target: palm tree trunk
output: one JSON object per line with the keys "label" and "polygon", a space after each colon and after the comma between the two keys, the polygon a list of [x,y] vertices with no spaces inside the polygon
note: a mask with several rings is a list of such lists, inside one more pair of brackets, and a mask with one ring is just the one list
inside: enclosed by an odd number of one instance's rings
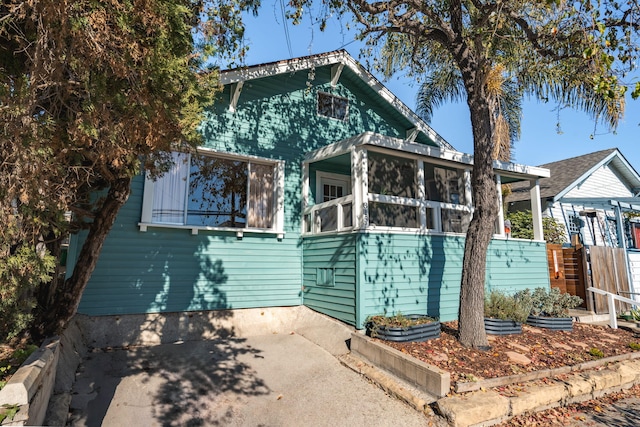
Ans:
{"label": "palm tree trunk", "polygon": [[497,192],[493,167],[490,108],[486,99],[482,94],[481,83],[474,85],[480,80],[477,73],[470,72],[468,76],[463,75],[467,87],[474,143],[474,165],[472,173],[472,190],[474,206],[474,213],[466,236],[461,283],[459,315],[459,341],[464,347],[489,348],[484,325],[484,292],[486,273],[486,256],[494,230],[494,226],[498,211]]}

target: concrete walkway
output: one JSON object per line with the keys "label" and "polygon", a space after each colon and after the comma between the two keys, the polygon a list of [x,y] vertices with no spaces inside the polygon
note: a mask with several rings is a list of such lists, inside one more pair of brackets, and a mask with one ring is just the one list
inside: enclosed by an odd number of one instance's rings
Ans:
{"label": "concrete walkway", "polygon": [[[400,401],[389,396],[377,386],[343,365],[328,351],[296,332],[239,337],[231,336],[222,338],[192,341],[180,341],[169,344],[91,350],[80,365],[73,388],[68,426],[121,426],[134,425],[157,426],[427,426],[442,423],[441,419],[428,417]],[[307,329],[303,332],[311,335],[322,332]]]}

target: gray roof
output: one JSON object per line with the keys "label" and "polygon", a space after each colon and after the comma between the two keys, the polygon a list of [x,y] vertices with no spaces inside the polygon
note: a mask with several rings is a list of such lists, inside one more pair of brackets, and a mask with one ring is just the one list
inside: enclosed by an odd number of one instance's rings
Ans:
{"label": "gray roof", "polygon": [[[541,199],[547,199],[554,198],[565,190],[574,183],[586,173],[609,157],[614,152],[620,152],[615,148],[604,150],[546,164],[539,166],[550,170],[550,178],[540,178],[540,193]],[[530,200],[529,186],[528,182],[518,182],[511,184],[512,193],[506,197],[506,202],[512,202],[526,200]]]}

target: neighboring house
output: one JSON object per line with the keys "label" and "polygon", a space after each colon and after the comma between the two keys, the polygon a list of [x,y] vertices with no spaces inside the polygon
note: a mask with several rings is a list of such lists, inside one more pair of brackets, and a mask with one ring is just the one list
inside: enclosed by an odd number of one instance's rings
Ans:
{"label": "neighboring house", "polygon": [[[576,234],[581,243],[588,246],[606,246],[627,248],[628,269],[635,289],[640,291],[640,218],[628,217],[627,213],[640,213],[640,175],[628,162],[618,149],[613,148],[539,166],[550,170],[550,177],[540,179],[540,202],[544,216],[552,217],[565,226],[567,231],[567,242]],[[520,183],[512,184],[512,193],[506,197],[509,212],[529,209],[531,199],[528,189]]]}
{"label": "neighboring house", "polygon": [[[194,154],[174,154],[177,166],[155,182],[141,175],[134,180],[131,197],[120,212],[81,301],[78,312],[96,315],[305,305],[362,329],[367,315],[386,313],[421,313],[453,321],[457,316],[465,233],[473,211],[470,179],[473,156],[459,153],[343,50],[329,53],[225,71],[219,74],[224,90],[201,126],[205,144]],[[487,262],[487,287],[513,291],[528,287],[549,286],[540,210],[535,211],[536,240],[505,239],[501,220],[496,222],[496,235],[490,246]],[[538,195],[537,179],[549,175],[546,169],[494,162],[498,183],[525,181],[531,194]],[[70,260],[81,243],[84,235],[73,237]]]}

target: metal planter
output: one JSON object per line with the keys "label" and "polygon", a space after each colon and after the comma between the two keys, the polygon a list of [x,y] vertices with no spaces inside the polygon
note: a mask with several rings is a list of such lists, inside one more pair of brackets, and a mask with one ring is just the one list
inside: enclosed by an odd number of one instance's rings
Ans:
{"label": "metal planter", "polygon": [[484,318],[485,330],[487,334],[496,335],[522,334],[522,324],[513,320],[506,319]]}
{"label": "metal planter", "polygon": [[530,315],[527,319],[526,323],[531,326],[548,329],[554,330],[567,331],[573,331],[573,318],[569,317],[552,317],[536,316]]}
{"label": "metal planter", "polygon": [[[440,337],[440,332],[441,326],[439,321],[403,327],[391,327],[377,326],[372,323],[367,324],[367,335],[372,337],[395,342],[421,342]],[[410,319],[417,319],[425,316],[417,315],[407,315],[406,317]]]}

